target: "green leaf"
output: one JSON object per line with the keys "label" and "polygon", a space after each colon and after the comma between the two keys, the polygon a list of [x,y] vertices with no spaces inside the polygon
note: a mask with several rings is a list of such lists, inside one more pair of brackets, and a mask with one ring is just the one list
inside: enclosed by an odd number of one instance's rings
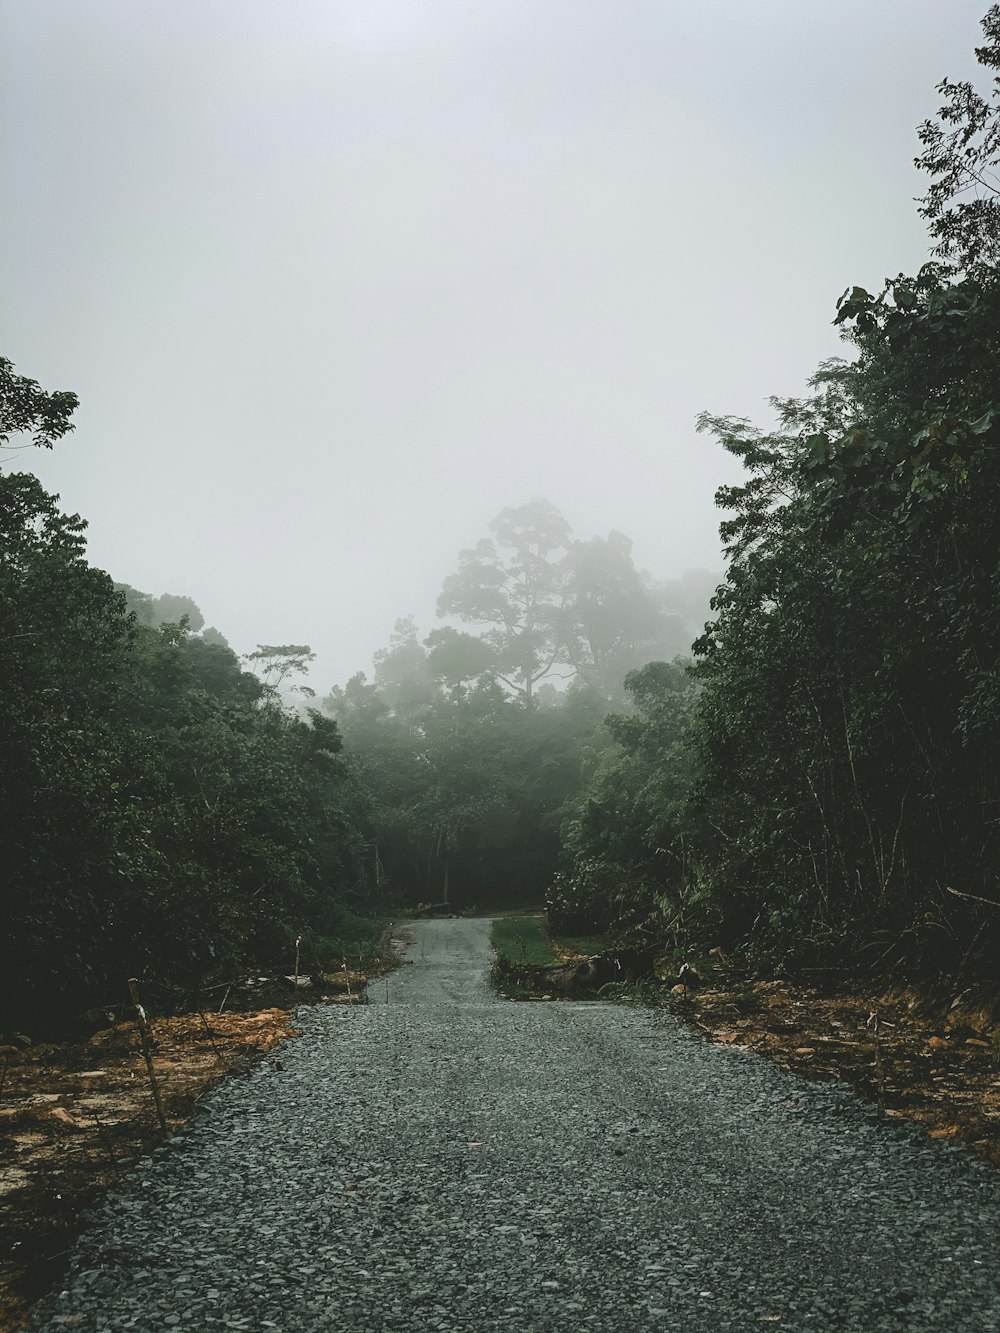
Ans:
{"label": "green leaf", "polygon": [[987,433],[992,427],[996,417],[995,409],[990,408],[979,418],[969,426],[970,433],[976,435],[982,435]]}

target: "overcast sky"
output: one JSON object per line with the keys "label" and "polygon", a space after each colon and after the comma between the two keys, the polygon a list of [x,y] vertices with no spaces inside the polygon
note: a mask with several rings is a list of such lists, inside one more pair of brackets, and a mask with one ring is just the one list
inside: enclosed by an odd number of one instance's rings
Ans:
{"label": "overcast sky", "polygon": [[149,593],[189,593],[240,652],[261,642],[310,642],[319,655],[312,683],[321,690],[368,665],[398,616],[413,612],[428,631],[441,581],[499,508],[542,495],[560,507],[581,538],[617,529],[633,537],[638,562],[660,578],[721,564],[713,492],[736,468],[693,424],[702,408],[767,420],[767,396],[798,393],[818,360],[842,350],[830,322],[842,289],[919,266],[927,245],[916,211],[915,125],[937,108],[939,79],[971,75],[983,0],[387,0],[3,0],[0,84],[4,193],[2,353],[47,388],[73,388],[82,398],[75,432],[52,453],[7,455],[4,466],[28,466],[89,522],[92,561]]}

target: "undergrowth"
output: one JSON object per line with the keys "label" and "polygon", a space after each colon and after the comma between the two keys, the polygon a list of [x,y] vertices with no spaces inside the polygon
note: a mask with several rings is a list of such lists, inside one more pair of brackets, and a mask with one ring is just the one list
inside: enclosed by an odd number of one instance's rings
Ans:
{"label": "undergrowth", "polygon": [[611,982],[601,987],[597,992],[598,998],[622,1003],[640,1005],[646,1007],[655,1007],[662,1004],[665,998],[664,990],[660,983],[651,978],[634,981]]}

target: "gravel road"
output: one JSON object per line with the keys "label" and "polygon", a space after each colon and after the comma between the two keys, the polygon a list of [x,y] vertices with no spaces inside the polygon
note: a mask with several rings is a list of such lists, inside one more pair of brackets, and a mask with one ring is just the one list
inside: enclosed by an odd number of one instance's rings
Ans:
{"label": "gravel road", "polygon": [[371,989],[371,1005],[354,1010],[321,1005],[299,1011],[304,1034],[243,1077],[217,1088],[192,1126],[143,1164],[99,1209],[76,1248],[70,1274],[37,1311],[35,1329],[126,1330],[519,1330],[569,1333],[573,1330],[751,1330],[770,1323],[784,1330],[1000,1330],[999,1177],[958,1148],[931,1142],[917,1127],[882,1121],[841,1087],[805,1084],[751,1054],[709,1043],[668,1015],[594,1004],[498,1002],[487,989],[488,921],[423,922],[407,928],[410,964]]}

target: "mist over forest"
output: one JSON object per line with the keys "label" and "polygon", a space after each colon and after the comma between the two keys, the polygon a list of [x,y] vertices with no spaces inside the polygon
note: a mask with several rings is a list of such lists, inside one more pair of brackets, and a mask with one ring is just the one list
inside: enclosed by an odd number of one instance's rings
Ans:
{"label": "mist over forest", "polygon": [[[917,133],[923,188],[916,214],[929,231],[930,252],[907,272],[830,294],[828,311],[842,354],[823,356],[796,396],[772,396],[764,425],[703,406],[695,426],[725,464],[715,476],[723,558],[646,570],[622,518],[646,473],[608,461],[574,533],[557,489],[498,483],[495,511],[468,546],[443,553],[432,510],[420,517],[438,566],[414,599],[406,542],[393,550],[400,601],[376,607],[386,632],[375,654],[331,680],[314,635],[357,642],[346,606],[367,597],[367,563],[280,567],[287,588],[310,593],[287,637],[266,634],[266,625],[286,622],[280,596],[260,599],[261,639],[254,648],[232,627],[224,598],[203,606],[191,583],[134,587],[125,560],[107,574],[92,561],[86,526],[25,464],[35,451],[49,477],[82,441],[71,436],[86,410],[74,391],[42,385],[27,362],[0,359],[0,442],[8,449],[0,475],[1,783],[9,909],[0,958],[0,998],[11,1022],[56,1023],[100,1000],[131,975],[183,990],[249,965],[278,966],[303,937],[318,957],[373,947],[382,923],[395,911],[546,907],[550,924],[681,961],[719,949],[753,972],[847,966],[972,979],[995,966],[998,938],[998,501],[996,380],[998,312],[997,92],[946,80]],[[239,558],[239,542],[277,562],[293,530],[265,513],[215,543],[219,561]],[[328,491],[325,522],[332,532],[364,495],[375,524],[383,490]],[[1000,13],[985,17],[978,73],[1000,69]]]}
{"label": "mist over forest", "polygon": [[486,0],[85,0],[7,0],[1,45],[7,277],[0,319],[0,1329],[509,1330],[977,1329],[1000,1329],[1000,445],[1000,4],[968,0]]}
{"label": "mist over forest", "polygon": [[[632,708],[625,680],[648,663],[678,661],[674,671],[681,679],[694,642],[704,631],[721,574],[689,570],[680,579],[659,581],[635,567],[629,537],[613,530],[605,537],[578,539],[552,502],[538,498],[500,512],[475,547],[458,553],[456,569],[444,578],[436,607],[440,624],[423,634],[411,615],[397,619],[387,645],[375,652],[371,665],[322,695],[311,684],[314,654],[308,645],[259,645],[241,661],[288,710],[306,720],[317,711],[334,720],[371,805],[367,833],[376,888],[408,904],[442,904],[454,909],[540,902],[559,871],[559,820],[563,804],[579,790],[587,747],[602,746],[601,723],[610,710]],[[117,584],[137,624],[150,629],[181,625],[190,644],[230,647],[189,596],[148,594]]]}

